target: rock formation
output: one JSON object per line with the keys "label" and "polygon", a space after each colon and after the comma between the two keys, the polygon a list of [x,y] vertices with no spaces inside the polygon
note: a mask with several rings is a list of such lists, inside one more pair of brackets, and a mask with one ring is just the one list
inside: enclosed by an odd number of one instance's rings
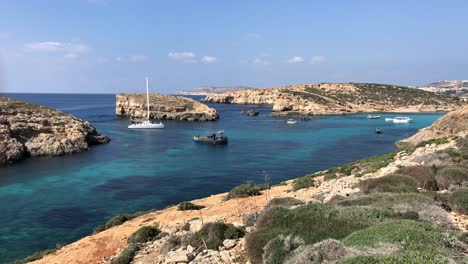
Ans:
{"label": "rock formation", "polygon": [[109,139],[105,136],[98,134],[95,128],[85,121],[68,114],[46,107],[33,104],[4,97],[0,97],[0,165],[13,163],[27,157],[48,156],[54,156],[84,151],[91,145],[108,143]]}
{"label": "rock formation", "polygon": [[201,87],[194,89],[190,91],[178,91],[177,94],[184,95],[200,95],[217,94],[231,92],[239,91],[240,90],[253,89],[255,88],[244,86],[228,86],[218,87],[210,86],[208,87]]}
{"label": "rock formation", "polygon": [[447,81],[440,81],[433,83],[426,85],[428,86],[417,87],[420,89],[431,92],[441,95],[454,97],[458,97],[465,100],[468,100],[468,80],[456,81],[451,81],[445,80]]}
{"label": "rock formation", "polygon": [[415,145],[423,141],[434,139],[457,136],[463,137],[468,134],[468,106],[464,106],[457,110],[450,112],[439,119],[430,126],[420,130],[414,135],[406,139],[400,141],[396,144],[400,146],[409,143]]}
{"label": "rock formation", "polygon": [[316,115],[339,114],[348,114],[362,112],[426,112],[449,111],[458,107],[461,103],[455,100],[417,89],[399,86],[378,84],[356,83],[320,83],[322,84],[299,85],[295,85],[272,88],[245,90],[235,92],[220,94],[211,94],[201,101],[213,103],[242,104],[268,104],[273,106],[272,112],[276,114],[297,114]]}
{"label": "rock formation", "polygon": [[[205,121],[212,121],[218,119],[219,116],[216,110],[196,101],[192,99],[180,96],[171,96],[159,94],[150,94],[150,119],[167,120]],[[134,118],[146,118],[147,116],[146,94],[131,94],[121,93],[116,95],[116,115],[121,116],[126,116]]]}

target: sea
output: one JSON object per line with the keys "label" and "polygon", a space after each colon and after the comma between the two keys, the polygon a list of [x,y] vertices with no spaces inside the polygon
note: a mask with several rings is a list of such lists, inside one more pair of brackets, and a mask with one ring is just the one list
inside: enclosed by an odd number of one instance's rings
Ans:
{"label": "sea", "polygon": [[[365,114],[326,116],[313,117],[308,121],[300,121],[293,125],[286,124],[287,117],[270,116],[271,106],[257,106],[208,104],[219,112],[220,120],[211,122],[165,121],[165,129],[145,130],[130,130],[128,118],[115,117],[115,94],[5,94],[10,97],[55,108],[88,121],[101,133],[111,138],[110,144],[94,146],[88,151],[59,157],[31,158],[13,165],[0,167],[0,263],[6,263],[29,255],[37,251],[55,247],[57,243],[69,243],[92,233],[93,228],[117,214],[164,208],[169,205],[227,191],[240,184],[247,182],[262,183],[266,173],[274,184],[373,155],[384,154],[395,150],[394,143],[415,133],[418,129],[428,126],[440,117],[443,113],[417,114],[409,115],[415,122],[407,124],[395,124],[383,121],[385,117],[395,116],[395,114],[381,114],[381,119],[367,119]],[[228,145],[222,146],[205,145],[193,142],[192,136],[209,134],[222,129],[230,139]],[[242,116],[239,111],[253,109],[260,112],[259,117]],[[382,134],[373,133],[377,126],[382,130]],[[198,101],[200,96],[190,96]]]}

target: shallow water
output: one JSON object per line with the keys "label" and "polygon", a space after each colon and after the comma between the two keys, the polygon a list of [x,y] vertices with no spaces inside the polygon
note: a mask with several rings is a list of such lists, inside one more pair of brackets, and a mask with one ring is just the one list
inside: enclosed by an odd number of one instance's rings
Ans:
{"label": "shallow water", "polygon": [[[366,119],[366,115],[333,116],[315,117],[310,121],[287,125],[286,118],[269,116],[270,106],[210,105],[220,112],[221,120],[214,122],[189,122],[167,121],[163,130],[127,130],[128,120],[114,117],[115,95],[8,94],[8,96],[53,107],[89,121],[102,133],[108,135],[112,140],[110,144],[93,147],[90,151],[62,157],[35,158],[10,166],[0,168],[0,255],[0,263],[25,256],[39,250],[53,247],[59,242],[69,242],[91,233],[94,226],[104,223],[109,218],[116,214],[158,208],[224,191],[247,181],[262,182],[262,171],[266,170],[274,183],[293,178],[375,154],[383,154],[394,150],[393,143],[434,122],[442,114],[424,114],[410,115],[416,122],[409,124],[398,124],[386,123],[383,118],[395,115],[381,115],[383,119],[372,120]],[[209,146],[196,144],[190,139],[193,135],[206,133],[224,129],[230,140],[228,146]],[[240,110],[253,108],[261,112],[259,117],[241,116]],[[378,126],[384,133],[378,136],[372,132]]]}

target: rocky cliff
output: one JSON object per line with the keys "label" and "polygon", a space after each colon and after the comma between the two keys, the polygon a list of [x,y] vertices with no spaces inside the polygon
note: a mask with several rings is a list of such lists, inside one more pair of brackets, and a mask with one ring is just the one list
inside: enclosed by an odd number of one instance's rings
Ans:
{"label": "rocky cliff", "polygon": [[210,86],[208,87],[202,87],[196,88],[190,91],[178,91],[177,94],[184,95],[200,95],[217,94],[231,92],[233,92],[241,90],[253,89],[255,88],[244,86],[224,86],[220,87]]}
{"label": "rocky cliff", "polygon": [[414,135],[406,139],[399,141],[397,145],[401,146],[407,143],[414,145],[416,145],[421,142],[433,139],[452,137],[456,136],[463,137],[468,134],[468,106],[464,106],[457,110],[450,112],[439,119],[430,126],[420,130]]}
{"label": "rocky cliff", "polygon": [[468,100],[468,80],[456,81],[457,80],[451,81],[445,80],[447,81],[440,81],[433,83],[426,85],[428,86],[417,87],[420,89],[431,92],[441,95],[454,97],[458,97],[465,100]]}
{"label": "rocky cliff", "polygon": [[295,85],[272,88],[245,90],[235,92],[220,94],[210,94],[202,101],[213,103],[252,104],[268,104],[273,105],[272,112],[278,114],[298,114],[315,115],[338,114],[346,114],[362,112],[425,112],[448,111],[455,109],[460,103],[455,100],[417,89],[399,86],[379,84],[357,83],[320,83],[322,84],[299,85]]}
{"label": "rocky cliff", "polygon": [[105,136],[98,134],[95,128],[85,121],[68,114],[46,107],[4,97],[0,97],[0,165],[13,163],[27,157],[48,156],[54,156],[84,151],[91,145],[108,143],[109,139]]}
{"label": "rocky cliff", "polygon": [[[207,121],[212,121],[218,119],[218,114],[216,110],[196,101],[192,99],[180,96],[171,96],[159,94],[150,94],[150,119],[167,120]],[[147,115],[146,94],[131,94],[121,93],[116,95],[116,115],[121,116],[128,116],[134,118],[145,118]]]}

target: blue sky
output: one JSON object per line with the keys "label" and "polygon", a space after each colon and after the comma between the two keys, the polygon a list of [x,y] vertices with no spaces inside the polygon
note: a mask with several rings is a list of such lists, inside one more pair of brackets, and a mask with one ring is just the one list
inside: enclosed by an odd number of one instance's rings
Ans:
{"label": "blue sky", "polygon": [[311,1],[290,0],[286,1],[204,1],[178,0],[162,1],[72,0],[40,1],[0,0],[0,92],[17,92],[109,93],[144,90],[144,76],[150,76],[153,89],[166,93],[203,86],[218,86],[239,85],[263,87],[302,83],[329,82],[373,82],[409,85],[421,85],[443,79],[468,79],[468,1],[399,1],[395,0],[369,1]]}

